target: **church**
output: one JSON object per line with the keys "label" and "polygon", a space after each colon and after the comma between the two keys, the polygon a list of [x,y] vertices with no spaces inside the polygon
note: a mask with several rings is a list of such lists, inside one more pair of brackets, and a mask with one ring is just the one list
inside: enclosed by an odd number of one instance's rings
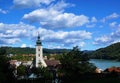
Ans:
{"label": "church", "polygon": [[35,67],[39,67],[42,66],[43,67],[47,67],[47,65],[44,60],[43,57],[43,51],[42,44],[40,39],[40,35],[38,33],[38,37],[36,43],[36,54],[35,63]]}
{"label": "church", "polygon": [[46,67],[53,66],[54,67],[60,64],[59,60],[44,60],[43,56],[43,52],[42,43],[40,39],[40,36],[39,33],[36,41],[36,55],[34,65],[36,67]]}

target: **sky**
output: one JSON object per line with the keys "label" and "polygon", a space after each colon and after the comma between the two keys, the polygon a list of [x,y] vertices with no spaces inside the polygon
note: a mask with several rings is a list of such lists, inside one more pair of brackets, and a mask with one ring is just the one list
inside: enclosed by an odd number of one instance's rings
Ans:
{"label": "sky", "polygon": [[74,46],[78,46],[82,50],[94,50],[105,47],[114,43],[120,42],[120,0],[0,0],[0,46],[20,47],[24,48],[25,47],[30,47],[34,48],[35,46],[38,34],[39,32],[42,42],[43,48],[52,48],[50,49],[59,48],[65,48],[70,49],[74,47]]}

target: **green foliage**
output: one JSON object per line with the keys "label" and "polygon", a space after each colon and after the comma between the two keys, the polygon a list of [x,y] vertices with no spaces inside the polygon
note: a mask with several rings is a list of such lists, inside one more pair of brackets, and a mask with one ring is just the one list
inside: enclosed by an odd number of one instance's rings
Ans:
{"label": "green foliage", "polygon": [[17,67],[17,74],[20,76],[24,76],[26,73],[26,67],[23,65],[19,65],[21,66]]}
{"label": "green foliage", "polygon": [[89,73],[93,72],[95,72],[93,71],[97,68],[92,64],[87,61],[89,60],[88,55],[80,51],[78,47],[74,47],[71,51],[67,53],[62,55],[60,59],[60,61],[62,65],[62,69],[60,70],[64,71],[62,72],[68,76],[73,76],[78,75],[82,73],[87,73],[91,72]]}
{"label": "green foliage", "polygon": [[17,56],[12,56],[11,58],[12,60],[25,61],[29,61],[33,59],[34,58],[36,57],[34,56],[28,56],[16,55]]}
{"label": "green foliage", "polygon": [[1,47],[0,50],[0,83],[1,83],[5,81],[6,81],[7,75],[7,70],[6,63],[7,63],[9,59],[5,56],[6,52],[6,49]]}
{"label": "green foliage", "polygon": [[116,43],[111,45],[104,48],[99,49],[93,52],[91,58],[104,59],[109,59],[116,60],[120,60],[120,42],[118,43]]}
{"label": "green foliage", "polygon": [[4,47],[6,50],[8,55],[9,54],[14,54],[18,55],[27,54],[35,54],[35,48],[31,48],[27,47],[26,48],[14,47]]}
{"label": "green foliage", "polygon": [[38,77],[42,77],[46,79],[50,79],[54,77],[53,76],[52,72],[49,71],[49,68],[41,67],[35,68],[37,67],[33,67],[32,69],[32,73],[36,74]]}
{"label": "green foliage", "polygon": [[0,55],[5,55],[6,53],[6,49],[4,47],[0,47]]}
{"label": "green foliage", "polygon": [[43,51],[43,53],[48,54],[61,54],[65,52],[69,52],[71,50],[69,49],[50,49],[44,48]]}
{"label": "green foliage", "polygon": [[[26,47],[26,48],[20,48],[20,47],[1,47],[0,50],[4,50],[4,51],[0,51],[0,53],[6,51],[6,54],[22,55],[22,54],[35,54],[35,48],[29,48],[29,47]],[[49,54],[61,54],[65,52],[69,52],[70,51],[70,49],[47,49],[47,48],[45,48],[43,49],[43,52],[45,55],[49,55]],[[4,49],[5,49],[5,50]],[[3,53],[2,53],[3,54]]]}

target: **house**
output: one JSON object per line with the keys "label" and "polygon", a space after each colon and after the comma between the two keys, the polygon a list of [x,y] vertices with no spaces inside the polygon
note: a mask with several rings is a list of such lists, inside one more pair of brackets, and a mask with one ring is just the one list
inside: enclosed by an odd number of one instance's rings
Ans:
{"label": "house", "polygon": [[104,71],[106,72],[110,72],[109,73],[113,72],[120,73],[120,67],[110,67],[112,68],[108,68]]}
{"label": "house", "polygon": [[16,67],[20,66],[22,62],[20,61],[15,60],[11,60],[8,62],[12,65],[15,65]]}
{"label": "house", "polygon": [[60,61],[58,60],[45,60],[46,63],[48,67],[55,67],[59,65],[60,65]]}

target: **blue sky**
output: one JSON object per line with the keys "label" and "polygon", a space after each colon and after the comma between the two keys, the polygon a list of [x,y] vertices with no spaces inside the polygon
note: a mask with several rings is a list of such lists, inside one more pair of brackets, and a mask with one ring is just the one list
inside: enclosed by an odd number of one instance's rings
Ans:
{"label": "blue sky", "polygon": [[93,50],[104,47],[117,42],[120,42],[120,0],[0,0],[0,46],[24,47],[35,47],[36,37],[37,39],[38,31],[40,34],[42,43],[44,48],[71,48],[75,46],[79,46],[81,50]]}

